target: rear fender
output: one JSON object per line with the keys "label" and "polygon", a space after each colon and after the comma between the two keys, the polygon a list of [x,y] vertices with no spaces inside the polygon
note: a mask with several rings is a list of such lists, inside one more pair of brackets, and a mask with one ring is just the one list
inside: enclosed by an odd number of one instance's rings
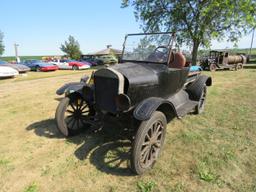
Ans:
{"label": "rear fender", "polygon": [[186,91],[189,95],[189,97],[191,100],[198,101],[200,100],[203,89],[203,88],[206,84],[206,86],[211,86],[212,84],[212,78],[208,76],[204,75],[200,75],[197,80],[196,80],[192,83],[188,85],[188,88],[187,86]]}
{"label": "rear fender", "polygon": [[144,100],[140,103],[138,105],[135,109],[133,113],[134,117],[138,120],[143,121],[150,119],[151,115],[156,111],[160,111],[164,113],[167,119],[167,121],[172,120],[170,119],[174,116],[177,116],[177,113],[175,108],[173,104],[170,102],[161,98],[153,97],[149,98]]}

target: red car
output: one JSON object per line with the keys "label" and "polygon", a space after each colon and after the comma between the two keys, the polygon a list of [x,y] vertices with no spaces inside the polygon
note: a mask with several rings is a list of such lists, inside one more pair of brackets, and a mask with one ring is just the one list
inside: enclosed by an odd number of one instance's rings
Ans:
{"label": "red car", "polygon": [[46,63],[40,60],[25,60],[22,64],[26,65],[27,66],[32,70],[30,71],[38,71],[36,72],[43,71],[43,72],[50,71],[54,71],[59,69],[58,66]]}
{"label": "red car", "polygon": [[83,69],[87,69],[91,67],[91,64],[88,62],[83,62],[72,60],[57,60],[59,61],[51,62],[51,63],[59,67],[59,69],[69,69],[76,70]]}

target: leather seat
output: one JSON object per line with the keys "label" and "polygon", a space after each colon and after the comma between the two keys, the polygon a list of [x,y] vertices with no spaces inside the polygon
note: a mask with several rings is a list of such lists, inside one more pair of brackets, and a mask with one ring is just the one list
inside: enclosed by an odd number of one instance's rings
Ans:
{"label": "leather seat", "polygon": [[180,52],[173,53],[172,51],[171,56],[171,58],[169,64],[168,63],[169,68],[177,68],[181,69],[185,66],[186,62],[186,59],[184,55]]}

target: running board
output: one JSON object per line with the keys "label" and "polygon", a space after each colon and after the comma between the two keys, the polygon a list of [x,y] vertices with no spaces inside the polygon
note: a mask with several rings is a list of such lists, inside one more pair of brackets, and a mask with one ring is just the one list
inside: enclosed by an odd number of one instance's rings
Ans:
{"label": "running board", "polygon": [[176,111],[179,119],[180,118],[184,116],[189,113],[194,111],[196,106],[198,105],[198,102],[189,100],[188,102],[182,105],[178,108],[177,107]]}
{"label": "running board", "polygon": [[180,118],[193,111],[198,104],[198,102],[189,99],[189,94],[184,90],[180,90],[180,91],[171,97],[167,99],[167,100],[173,104],[176,110],[176,111],[178,118]]}

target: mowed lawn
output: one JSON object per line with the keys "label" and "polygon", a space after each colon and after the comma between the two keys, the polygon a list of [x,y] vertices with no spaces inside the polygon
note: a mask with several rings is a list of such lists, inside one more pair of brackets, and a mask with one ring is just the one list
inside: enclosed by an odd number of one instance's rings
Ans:
{"label": "mowed lawn", "polygon": [[65,83],[79,80],[83,73],[90,73],[88,70],[82,73],[39,79],[33,78],[20,81],[11,80],[0,82],[0,191],[24,191],[28,192],[45,191],[71,192],[80,191],[168,191],[173,192],[238,191],[251,192],[256,191],[256,68],[239,71],[220,71],[206,74],[211,75],[213,79],[213,86],[208,89],[207,105],[203,114],[199,115],[189,115],[180,120],[176,119],[169,124],[163,152],[155,167],[147,174],[140,176],[133,175],[128,168],[129,161],[129,142],[120,139],[114,134],[115,130],[118,134],[120,129],[114,124],[107,125],[109,130],[97,131],[88,130],[80,135],[67,139],[62,137],[57,130],[54,119],[55,110],[58,104],[55,93],[56,89]]}

